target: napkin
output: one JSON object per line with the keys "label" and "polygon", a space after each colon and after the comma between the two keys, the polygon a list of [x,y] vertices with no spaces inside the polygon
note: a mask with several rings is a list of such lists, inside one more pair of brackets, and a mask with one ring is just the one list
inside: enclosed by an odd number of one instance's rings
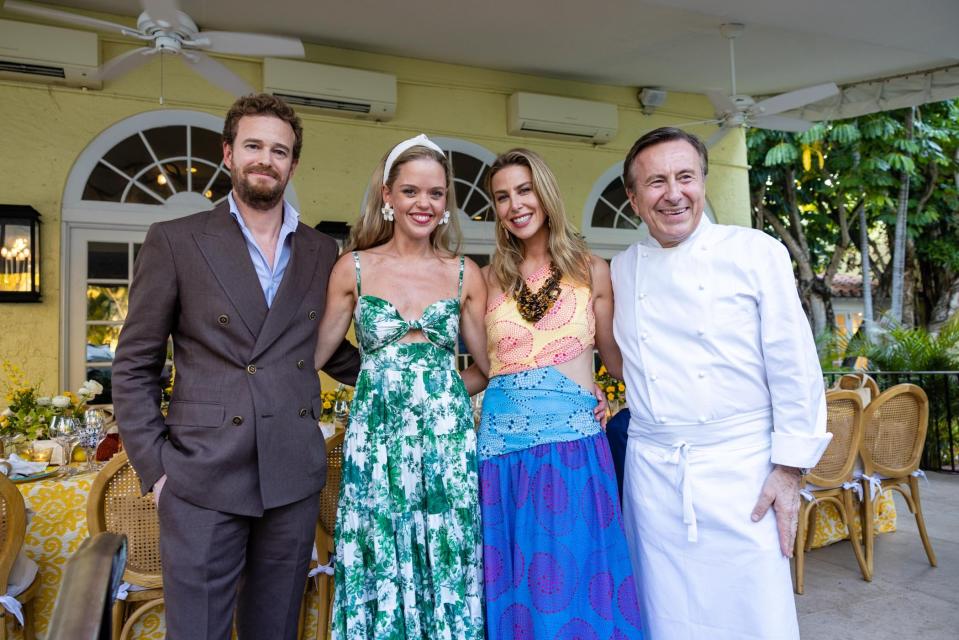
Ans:
{"label": "napkin", "polygon": [[10,464],[12,470],[10,474],[11,477],[22,477],[31,475],[42,472],[46,469],[48,463],[44,462],[31,462],[22,458],[13,452],[6,461]]}

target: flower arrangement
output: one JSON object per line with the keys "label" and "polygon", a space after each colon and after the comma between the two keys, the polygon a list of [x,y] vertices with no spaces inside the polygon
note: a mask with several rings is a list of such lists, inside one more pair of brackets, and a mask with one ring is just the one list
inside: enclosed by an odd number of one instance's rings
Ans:
{"label": "flower arrangement", "polygon": [[103,387],[98,382],[91,380],[84,382],[76,392],[65,391],[58,395],[50,396],[40,395],[39,386],[27,383],[25,374],[20,368],[5,360],[1,365],[6,377],[4,393],[8,407],[0,415],[0,437],[9,438],[23,437],[29,440],[40,439],[47,436],[46,430],[53,416],[68,416],[82,419],[88,402],[103,391]]}
{"label": "flower arrangement", "polygon": [[611,376],[603,364],[595,375],[595,382],[606,394],[607,399],[611,406],[615,404],[617,406],[624,404],[626,402],[625,389],[623,382]]}
{"label": "flower arrangement", "polygon": [[334,422],[335,416],[335,407],[337,400],[346,400],[348,404],[352,399],[352,388],[340,384],[336,391],[327,391],[321,393],[322,407],[321,415],[319,419],[320,422]]}

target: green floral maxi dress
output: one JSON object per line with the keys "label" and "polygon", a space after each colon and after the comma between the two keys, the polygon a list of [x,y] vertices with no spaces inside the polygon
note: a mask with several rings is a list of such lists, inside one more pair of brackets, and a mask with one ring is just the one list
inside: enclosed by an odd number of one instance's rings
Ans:
{"label": "green floral maxi dress", "polygon": [[[353,252],[359,296],[354,318],[362,359],[344,445],[343,475],[337,515],[333,638],[340,640],[430,640],[483,638],[481,539],[475,434],[470,400],[455,366],[454,352],[459,328],[460,296],[436,301],[415,321],[406,321],[389,301],[361,293],[359,254]],[[402,343],[397,342],[411,330],[421,329],[428,342]],[[458,289],[462,290],[463,262],[461,257]]]}

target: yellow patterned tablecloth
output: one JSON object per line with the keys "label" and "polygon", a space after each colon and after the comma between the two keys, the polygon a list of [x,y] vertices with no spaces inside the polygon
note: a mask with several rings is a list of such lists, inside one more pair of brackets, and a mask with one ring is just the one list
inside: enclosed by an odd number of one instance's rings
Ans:
{"label": "yellow patterned tablecloth", "polygon": [[[819,548],[849,538],[848,528],[843,524],[838,511],[832,503],[820,503],[817,509],[816,525],[813,533],[812,548]],[[874,530],[876,534],[896,531],[896,509],[891,492],[885,491],[876,500],[876,506],[874,520]],[[854,517],[856,524],[860,526],[860,509],[857,501]]]}
{"label": "yellow patterned tablecloth", "polygon": [[[86,515],[87,500],[95,474],[83,473],[63,478],[51,478],[18,485],[28,510],[32,513],[25,537],[24,548],[29,556],[39,565],[40,589],[35,601],[35,626],[38,638],[45,638],[57,593],[62,580],[65,564],[88,534]],[[132,635],[135,640],[159,640],[166,637],[161,605],[139,619]],[[312,590],[308,596],[304,638],[315,638],[317,594]],[[21,630],[10,620],[12,616],[4,616],[10,638],[22,638]]]}

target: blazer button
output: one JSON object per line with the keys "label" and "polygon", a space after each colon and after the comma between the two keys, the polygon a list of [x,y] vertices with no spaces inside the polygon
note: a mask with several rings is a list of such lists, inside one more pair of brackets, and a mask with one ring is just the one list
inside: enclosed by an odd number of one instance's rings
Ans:
{"label": "blazer button", "polygon": [[217,320],[220,325],[228,325],[230,320],[229,321],[229,316],[225,314],[222,314],[218,316]]}
{"label": "blazer button", "polygon": [[255,364],[249,364],[247,368],[248,373],[252,375],[256,372],[257,368]]}
{"label": "blazer button", "polygon": [[233,424],[238,426],[242,424],[244,419],[240,416],[235,416],[231,419]]}
{"label": "blazer button", "polygon": [[305,365],[305,361],[301,359],[297,361],[296,365],[298,369],[303,369]]}
{"label": "blazer button", "polygon": [[302,419],[302,417],[306,417],[309,411],[305,408],[301,408],[298,413],[298,414]]}
{"label": "blazer button", "polygon": [[308,315],[310,320],[315,320],[317,317],[317,313],[315,310],[311,310]]}

